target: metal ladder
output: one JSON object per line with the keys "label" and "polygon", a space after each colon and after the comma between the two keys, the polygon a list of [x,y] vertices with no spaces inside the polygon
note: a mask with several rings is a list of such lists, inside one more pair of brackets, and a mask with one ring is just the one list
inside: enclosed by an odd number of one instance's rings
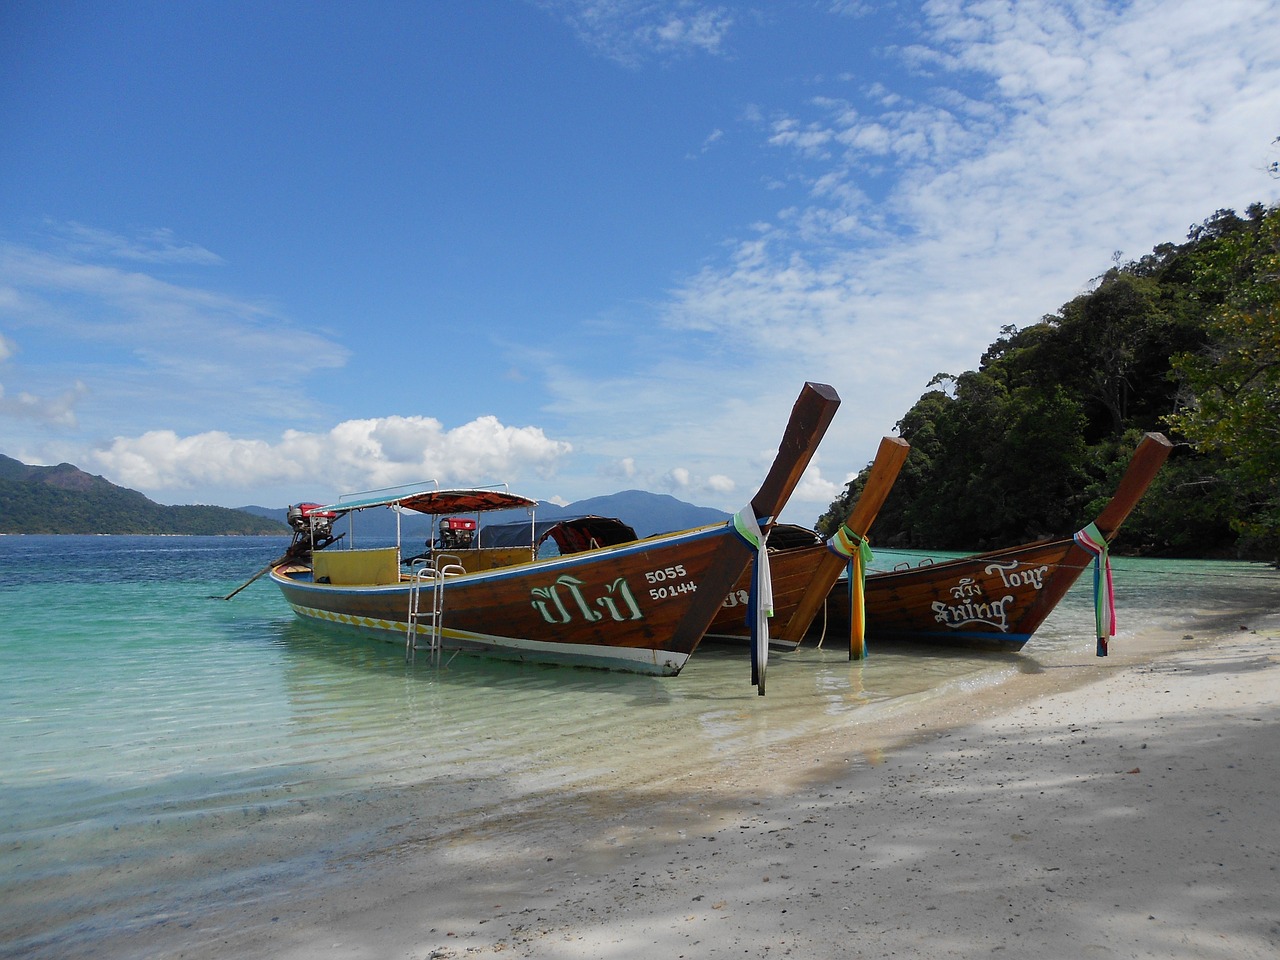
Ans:
{"label": "metal ladder", "polygon": [[[442,649],[442,623],[444,608],[444,586],[446,577],[465,573],[459,558],[447,554],[417,563],[411,568],[406,638],[406,661],[414,662],[417,649],[424,646],[430,653],[432,664],[439,667]],[[426,627],[426,644],[419,643],[419,624]],[[445,564],[446,559],[456,562]]]}

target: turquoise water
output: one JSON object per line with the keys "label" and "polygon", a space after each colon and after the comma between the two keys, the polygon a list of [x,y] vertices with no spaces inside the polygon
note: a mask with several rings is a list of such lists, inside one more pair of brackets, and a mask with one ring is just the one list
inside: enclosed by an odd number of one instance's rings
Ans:
{"label": "turquoise water", "polygon": [[[1092,659],[1090,577],[1085,575],[1021,655],[871,645],[870,659],[852,664],[836,644],[772,657],[766,698],[756,696],[745,651],[704,646],[675,679],[457,657],[444,669],[408,663],[397,645],[347,639],[298,622],[265,577],[229,601],[219,599],[284,550],[285,540],[257,538],[7,537],[0,541],[0,956],[87,956],[118,932],[193,922],[222,906],[275,896],[297,883],[336,882],[332,865],[367,856],[417,830],[481,828],[488,817],[546,805],[569,785],[660,786],[713,762],[735,764],[759,750],[781,750],[839,722],[851,730],[943,691],[985,687],[1015,673]],[[1120,648],[1138,632],[1202,636],[1247,626],[1249,611],[1280,609],[1280,576],[1259,564],[1116,561]],[[877,566],[920,556],[881,551]]]}

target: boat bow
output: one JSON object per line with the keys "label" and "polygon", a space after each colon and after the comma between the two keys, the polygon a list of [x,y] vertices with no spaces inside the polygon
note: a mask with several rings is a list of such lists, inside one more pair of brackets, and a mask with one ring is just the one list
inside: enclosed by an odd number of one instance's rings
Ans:
{"label": "boat bow", "polygon": [[885,436],[881,441],[861,494],[844,522],[818,561],[810,583],[780,634],[781,640],[799,644],[842,573],[849,572],[851,595],[850,640],[850,658],[857,659],[864,654],[864,618],[862,614],[861,572],[865,569],[860,561],[869,530],[894,484],[910,449],[905,439]]}
{"label": "boat bow", "polygon": [[754,551],[748,611],[751,639],[752,682],[761,696],[765,695],[765,681],[768,656],[768,620],[772,613],[772,591],[765,531],[777,518],[808,466],[840,403],[839,396],[831,385],[806,383],[793,408],[790,420],[771,469],[751,503],[730,522],[739,536]]}

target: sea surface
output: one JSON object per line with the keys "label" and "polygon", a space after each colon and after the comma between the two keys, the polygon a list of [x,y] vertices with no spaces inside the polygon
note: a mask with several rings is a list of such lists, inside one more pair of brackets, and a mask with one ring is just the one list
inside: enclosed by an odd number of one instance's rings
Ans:
{"label": "sea surface", "polygon": [[[571,787],[672,782],[711,763],[732,764],[761,750],[780,750],[839,724],[856,740],[858,728],[943,693],[988,688],[1023,672],[1093,659],[1091,576],[1087,571],[1027,647],[1017,655],[870,643],[868,659],[853,664],[837,642],[771,657],[766,698],[755,695],[746,650],[703,645],[677,678],[659,678],[459,656],[443,667],[407,662],[401,646],[340,636],[298,621],[265,576],[228,600],[222,599],[284,551],[285,538],[0,536],[0,957],[90,956],[99,940],[165,925],[189,925],[230,904],[267,900],[294,885],[341,881],[340,868],[375,855],[424,819],[457,828],[551,803]],[[1211,639],[1248,626],[1250,614],[1280,609],[1280,574],[1262,564],[1115,559],[1119,648],[1136,635]],[[879,550],[874,568],[918,561],[924,554]]]}

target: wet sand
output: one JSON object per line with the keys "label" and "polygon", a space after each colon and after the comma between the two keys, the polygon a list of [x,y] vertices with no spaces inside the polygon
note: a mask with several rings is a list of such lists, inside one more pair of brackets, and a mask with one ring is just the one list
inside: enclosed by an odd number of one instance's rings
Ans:
{"label": "wet sand", "polygon": [[[1085,656],[989,689],[916,705],[874,732],[834,729],[783,754],[735,757],[715,769],[650,788],[604,782],[519,811],[464,823],[436,822],[417,804],[377,852],[327,862],[312,883],[207,915],[120,932],[93,944],[97,957],[445,958],[450,957],[638,958],[975,956],[1060,957],[1271,958],[1280,954],[1280,746],[1280,615],[1270,613],[1214,640],[1132,639],[1105,660]],[[349,830],[350,823],[316,823],[315,830]]]}

